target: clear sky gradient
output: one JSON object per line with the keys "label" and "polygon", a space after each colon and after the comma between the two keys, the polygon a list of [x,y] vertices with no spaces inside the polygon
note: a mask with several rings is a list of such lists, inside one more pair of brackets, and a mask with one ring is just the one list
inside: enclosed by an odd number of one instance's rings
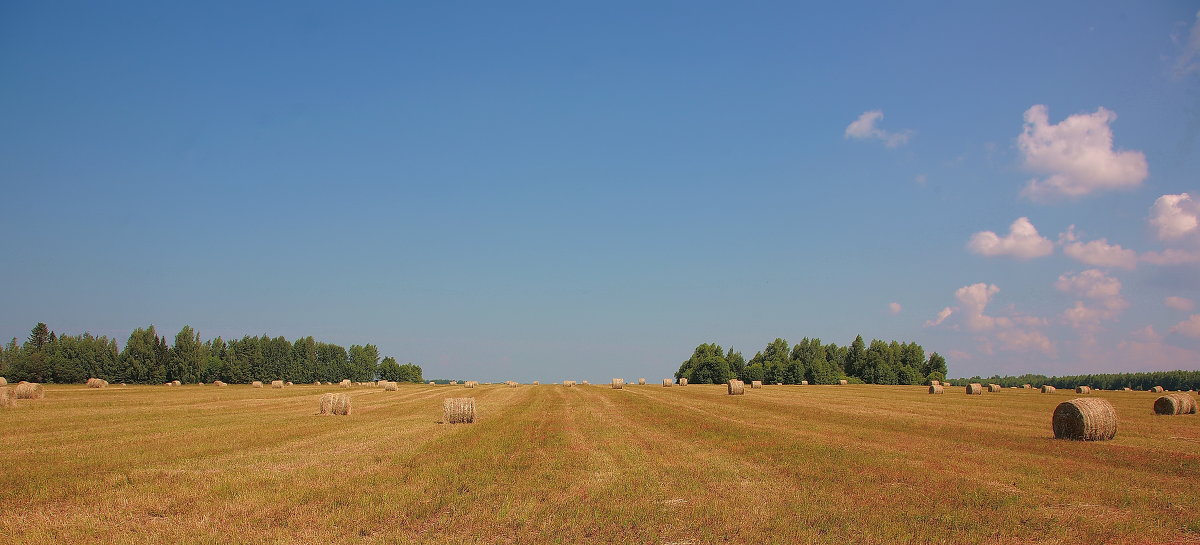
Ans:
{"label": "clear sky gradient", "polygon": [[1196,2],[1007,2],[991,7],[949,2],[813,8],[786,2],[473,3],[7,2],[0,6],[0,228],[7,241],[0,255],[0,335],[23,339],[39,320],[57,331],[126,337],[133,328],[153,324],[170,337],[188,323],[206,338],[264,334],[379,345],[381,353],[423,365],[427,377],[534,380],[667,377],[701,341],[732,345],[749,357],[775,337],[849,343],[854,337],[913,340],[948,357],[951,376],[1200,368],[1200,30]]}

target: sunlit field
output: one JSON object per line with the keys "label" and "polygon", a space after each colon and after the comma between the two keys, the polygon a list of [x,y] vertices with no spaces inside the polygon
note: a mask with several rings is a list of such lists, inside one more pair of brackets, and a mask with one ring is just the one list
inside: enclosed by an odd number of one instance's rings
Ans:
{"label": "sunlit field", "polygon": [[[49,385],[44,400],[20,400],[16,408],[0,409],[0,535],[12,543],[837,543],[1200,543],[1200,416],[1153,416],[1154,393],[1096,392],[1116,407],[1120,421],[1116,440],[1094,443],[1054,440],[1049,423],[1054,406],[1077,395],[1012,389],[970,397],[958,386],[936,396],[913,386],[769,386],[728,397],[723,386],[530,386],[401,386],[394,392],[368,386],[297,386],[281,389],[201,385],[91,388]],[[443,397],[474,396],[479,416],[475,424],[440,425]],[[329,391],[349,392],[354,403],[351,416],[318,416],[318,397]]]}

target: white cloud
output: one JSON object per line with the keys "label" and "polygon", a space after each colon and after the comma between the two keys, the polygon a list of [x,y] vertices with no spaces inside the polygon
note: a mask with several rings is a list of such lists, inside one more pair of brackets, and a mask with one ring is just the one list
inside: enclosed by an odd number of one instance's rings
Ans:
{"label": "white cloud", "polygon": [[1194,309],[1194,303],[1191,299],[1175,296],[1169,296],[1164,299],[1164,303],[1167,307],[1178,310],[1188,312]]}
{"label": "white cloud", "polygon": [[1179,333],[1189,337],[1200,338],[1200,314],[1193,314],[1187,319],[1177,324],[1170,329],[1170,333]]}
{"label": "white cloud", "polygon": [[953,312],[953,309],[950,307],[945,307],[940,311],[935,319],[931,320],[925,322],[924,327],[932,327],[937,326],[944,322]]}
{"label": "white cloud", "polygon": [[984,283],[978,283],[957,289],[954,296],[959,302],[959,307],[946,307],[938,314],[937,318],[926,322],[924,326],[938,326],[955,313],[963,314],[966,329],[979,334],[975,339],[981,352],[985,354],[993,354],[997,341],[1000,349],[1017,352],[1026,352],[1035,351],[1051,355],[1055,354],[1056,349],[1053,342],[1043,333],[1032,328],[1047,325],[1046,319],[1014,313],[1009,316],[990,316],[985,313],[986,308],[992,299],[1000,290],[997,286]]}
{"label": "white cloud", "polygon": [[853,122],[846,127],[844,134],[844,138],[867,139],[878,139],[883,141],[887,147],[892,148],[905,144],[911,136],[912,130],[905,130],[898,133],[890,132],[876,127],[876,123],[884,117],[882,110],[872,110],[863,113]]}
{"label": "white cloud", "polygon": [[1029,352],[1034,351],[1049,354],[1055,354],[1055,348],[1052,342],[1046,335],[1039,331],[1014,329],[1009,329],[998,332],[996,336],[1003,344],[1006,350],[1018,352]]}
{"label": "white cloud", "polygon": [[1117,118],[1115,113],[1101,107],[1095,113],[1073,115],[1057,124],[1050,125],[1046,105],[1034,105],[1024,113],[1024,131],[1018,138],[1018,146],[1024,157],[1025,166],[1035,172],[1049,175],[1044,180],[1032,179],[1022,191],[1021,195],[1036,201],[1045,201],[1060,197],[1080,197],[1097,191],[1134,188],[1148,177],[1148,168],[1144,154],[1139,151],[1113,150],[1113,134],[1109,124]]}
{"label": "white cloud", "polygon": [[1162,341],[1162,336],[1154,330],[1153,325],[1148,325],[1143,328],[1136,330],[1131,333],[1131,337],[1136,341],[1150,343],[1156,343]]}
{"label": "white cloud", "polygon": [[996,325],[996,319],[983,313],[990,300],[999,290],[998,286],[981,283],[977,283],[972,285],[959,288],[955,293],[955,297],[960,303],[964,313],[967,326],[971,331],[983,331],[993,329]]}
{"label": "white cloud", "polygon": [[1010,256],[1020,259],[1030,259],[1050,255],[1053,251],[1053,242],[1040,235],[1027,217],[1020,217],[1010,225],[1010,233],[1002,238],[992,231],[986,231],[975,233],[968,242],[967,247],[972,252],[989,257],[1004,256]]}
{"label": "white cloud", "polygon": [[895,302],[888,303],[889,312],[894,315],[899,313],[902,311],[902,307],[899,303]]}
{"label": "white cloud", "polygon": [[1169,194],[1163,195],[1157,199],[1151,209],[1150,224],[1156,229],[1158,238],[1162,240],[1168,240],[1177,239],[1186,235],[1200,232],[1200,202],[1192,200],[1188,192],[1175,195]]}
{"label": "white cloud", "polygon": [[1116,267],[1128,269],[1135,269],[1138,259],[1137,253],[1133,250],[1123,248],[1119,245],[1114,244],[1110,245],[1104,237],[1087,243],[1080,242],[1074,232],[1075,226],[1071,225],[1065,233],[1060,234],[1059,241],[1063,246],[1064,254],[1084,264],[1095,266]]}
{"label": "white cloud", "polygon": [[1095,331],[1102,321],[1114,319],[1130,305],[1121,295],[1122,282],[1096,269],[1090,269],[1077,274],[1062,274],[1054,285],[1057,289],[1095,302],[1097,306],[1090,306],[1081,301],[1076,301],[1074,306],[1064,311],[1063,320],[1077,330]]}
{"label": "white cloud", "polygon": [[1182,36],[1176,35],[1172,37],[1180,49],[1175,65],[1175,77],[1181,77],[1192,72],[1200,70],[1200,10],[1196,15],[1196,21],[1191,27],[1186,36]]}

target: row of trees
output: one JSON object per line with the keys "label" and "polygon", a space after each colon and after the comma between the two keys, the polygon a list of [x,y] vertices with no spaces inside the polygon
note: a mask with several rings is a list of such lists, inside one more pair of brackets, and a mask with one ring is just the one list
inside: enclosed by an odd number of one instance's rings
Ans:
{"label": "row of trees", "polygon": [[747,362],[742,355],[731,348],[727,351],[713,342],[698,345],[690,358],[682,363],[675,375],[676,379],[687,378],[690,383],[722,383],[732,378],[748,381],[759,380],[769,383],[797,384],[804,380],[812,384],[834,384],[843,379],[853,382],[880,384],[924,384],[931,380],[944,380],[947,372],[946,360],[936,352],[926,358],[924,348],[915,342],[907,343],[872,340],[868,347],[860,334],[849,346],[840,346],[835,343],[823,344],[820,339],[807,337],[793,347],[783,338],[776,338]]}
{"label": "row of trees", "polygon": [[1161,386],[1168,390],[1200,390],[1200,371],[1176,370],[1172,371],[1096,374],[1057,377],[1032,374],[1002,377],[997,375],[987,378],[977,376],[967,379],[956,379],[949,381],[956,385],[965,385],[969,383],[992,383],[1007,387],[1030,384],[1034,387],[1049,385],[1058,388],[1073,388],[1084,385],[1106,390],[1119,390],[1127,387],[1136,390],[1146,390],[1156,386]]}
{"label": "row of trees", "polygon": [[156,384],[176,380],[186,383],[221,381],[241,383],[257,380],[282,380],[300,383],[318,381],[371,381],[379,378],[401,382],[422,382],[422,368],[411,363],[401,365],[392,357],[380,358],[376,345],[354,345],[347,349],[339,345],[317,341],[311,336],[289,341],[285,337],[251,336],[226,341],[219,337],[205,341],[189,326],[184,326],[175,337],[173,346],[151,326],[134,330],[120,351],[115,339],[85,333],[81,335],[58,335],[39,322],[22,345],[15,338],[0,349],[0,375],[12,380],[51,383],[77,383],[93,377],[113,382]]}

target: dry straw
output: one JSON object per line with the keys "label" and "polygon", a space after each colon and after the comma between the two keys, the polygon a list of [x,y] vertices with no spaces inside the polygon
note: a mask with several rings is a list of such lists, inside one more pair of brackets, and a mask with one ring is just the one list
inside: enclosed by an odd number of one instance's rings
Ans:
{"label": "dry straw", "polygon": [[348,394],[340,393],[324,393],[320,399],[320,415],[350,415],[352,411],[350,398]]}
{"label": "dry straw", "polygon": [[284,386],[284,381],[280,380],[275,380],[271,381],[271,388],[282,389]]}
{"label": "dry straw", "polygon": [[755,380],[751,382],[751,389],[757,389],[762,388],[762,382],[757,380]]}
{"label": "dry straw", "polygon": [[574,387],[576,384],[576,382],[572,380],[564,380],[562,384],[567,387]]}
{"label": "dry straw", "polygon": [[728,395],[744,395],[745,391],[744,383],[742,381],[735,379],[731,379],[727,384],[727,391]]}
{"label": "dry straw", "polygon": [[352,383],[349,379],[343,379],[343,380],[339,382],[339,387],[347,389],[351,387]]}
{"label": "dry straw", "polygon": [[846,385],[848,384],[848,380],[844,379],[840,379],[842,380],[839,380],[839,385]]}
{"label": "dry straw", "polygon": [[1172,415],[1197,414],[1197,401],[1187,394],[1169,394],[1158,398],[1154,403],[1154,413],[1161,415]]}
{"label": "dry straw", "polygon": [[319,386],[321,385],[321,382],[319,381],[314,381],[312,384],[312,385]]}
{"label": "dry straw", "polygon": [[262,382],[256,380],[251,383],[252,388],[262,388],[264,387]]}
{"label": "dry straw", "polygon": [[450,381],[449,384],[452,385],[458,385],[458,381]]}
{"label": "dry straw", "polygon": [[1124,390],[1122,391],[1130,392],[1128,391],[1132,391],[1132,388],[1128,387],[1126,387],[1122,389]]}
{"label": "dry straw", "polygon": [[465,388],[475,388],[478,383],[475,381],[465,381],[463,384]]}
{"label": "dry straw", "polygon": [[218,380],[217,380],[213,382],[214,385],[220,387],[224,387],[228,385],[222,381]]}
{"label": "dry straw", "polygon": [[540,385],[540,381],[536,381],[536,380],[532,382],[532,385]]}
{"label": "dry straw", "polygon": [[989,384],[988,387],[988,391],[991,392],[1000,392],[1002,389],[1000,385],[994,384]]}
{"label": "dry straw", "polygon": [[1031,384],[1024,384],[1020,387],[1023,389],[1030,389],[1032,388]]}
{"label": "dry straw", "polygon": [[941,385],[941,382],[937,380],[931,380],[930,383],[931,386],[936,386]]}
{"label": "dry straw", "polygon": [[611,384],[611,389],[623,389],[624,384],[624,380],[620,378],[613,378]]}
{"label": "dry straw", "polygon": [[930,384],[928,394],[944,394],[944,387],[939,384]]}
{"label": "dry straw", "polygon": [[445,398],[443,402],[443,423],[448,423],[452,424],[461,423],[473,423],[476,417],[474,398],[467,397],[463,398]]}
{"label": "dry straw", "polygon": [[13,389],[3,385],[0,389],[0,408],[5,407],[13,407],[17,404],[15,401],[16,397]]}
{"label": "dry straw", "polygon": [[86,386],[90,388],[104,388],[108,386],[108,382],[102,379],[94,378],[89,378],[86,382]]}
{"label": "dry straw", "polygon": [[807,385],[810,383],[806,380],[802,380],[800,384],[803,385]]}
{"label": "dry straw", "polygon": [[285,383],[285,386],[289,387],[294,386],[294,383],[290,381],[289,381]]}
{"label": "dry straw", "polygon": [[1164,388],[1161,386],[1155,386],[1148,391],[1150,391],[1156,393],[1160,393],[1164,392]]}
{"label": "dry straw", "polygon": [[638,384],[641,385],[645,385],[646,383],[646,379],[644,378],[639,378],[638,380]]}
{"label": "dry straw", "polygon": [[666,379],[663,379],[662,384],[664,387],[669,387],[673,385],[673,380],[668,378],[664,378]]}
{"label": "dry straw", "polygon": [[1054,386],[1047,385],[1043,385],[1041,388],[1041,392],[1044,393],[1055,393],[1056,389]]}
{"label": "dry straw", "polygon": [[14,394],[16,399],[43,399],[45,395],[44,387],[40,384],[21,381],[15,388]]}
{"label": "dry straw", "polygon": [[181,386],[181,382],[179,380],[175,380],[168,383],[172,386],[176,387]]}
{"label": "dry straw", "polygon": [[585,380],[584,380],[579,384],[584,385],[589,385],[589,381]]}
{"label": "dry straw", "polygon": [[1052,421],[1055,438],[1087,441],[1108,440],[1114,438],[1117,432],[1117,418],[1113,406],[1106,400],[1099,398],[1078,398],[1058,404],[1054,411]]}
{"label": "dry straw", "polygon": [[0,386],[5,386],[9,383],[8,382],[5,378],[6,377],[0,377]]}
{"label": "dry straw", "polygon": [[519,385],[519,383],[515,381],[507,381],[507,383],[508,387],[513,388],[517,388]]}
{"label": "dry straw", "polygon": [[382,384],[382,386],[385,391],[397,391],[398,387],[396,382],[387,381]]}
{"label": "dry straw", "polygon": [[1082,394],[1084,395],[1092,393],[1092,389],[1088,386],[1078,386],[1075,390],[1075,394]]}
{"label": "dry straw", "polygon": [[684,386],[688,385],[688,379],[686,378],[682,378],[682,376],[679,380],[679,384],[680,386]]}
{"label": "dry straw", "polygon": [[971,395],[981,395],[983,390],[982,385],[978,383],[969,383],[966,388],[966,394]]}

